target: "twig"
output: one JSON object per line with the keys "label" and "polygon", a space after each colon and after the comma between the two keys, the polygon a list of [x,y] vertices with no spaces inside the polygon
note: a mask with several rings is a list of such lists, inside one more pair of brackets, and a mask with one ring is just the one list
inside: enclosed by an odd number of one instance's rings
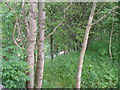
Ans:
{"label": "twig", "polygon": [[103,8],[104,4],[103,4],[95,14],[99,13],[102,8]]}
{"label": "twig", "polygon": [[63,21],[60,21],[62,22],[58,24],[49,35],[46,36],[45,39],[54,34],[54,33],[57,29],[58,27],[62,25]]}
{"label": "twig", "polygon": [[66,13],[66,12],[70,7],[72,4],[72,0],[71,2],[68,6],[68,7],[64,9],[64,13]]}
{"label": "twig", "polygon": [[72,4],[72,0],[71,2],[68,6],[68,7],[64,9],[64,17],[65,19],[65,14],[68,9],[69,9]]}

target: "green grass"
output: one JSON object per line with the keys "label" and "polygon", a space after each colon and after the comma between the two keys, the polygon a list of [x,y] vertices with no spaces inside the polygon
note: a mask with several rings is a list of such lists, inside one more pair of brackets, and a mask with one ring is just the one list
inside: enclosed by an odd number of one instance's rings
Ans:
{"label": "green grass", "polygon": [[[79,58],[79,53],[77,50],[76,52],[72,52],[65,55],[58,56],[54,58],[54,61],[46,60],[45,63],[44,77],[43,84],[43,88],[73,88],[75,87],[76,77],[77,70]],[[91,55],[95,53],[90,54],[89,51],[87,51],[84,62],[82,76],[82,83],[81,87],[86,88],[90,88],[88,87],[95,88],[104,88],[117,87],[118,78],[117,73],[118,73],[117,68],[117,64],[115,63],[110,63],[110,62],[106,60],[102,60],[97,56]]]}
{"label": "green grass", "polygon": [[[47,60],[45,62],[45,68],[44,75],[45,81],[44,79],[43,87],[49,87],[53,88],[60,87],[58,88],[64,87],[68,87],[68,84],[70,88],[71,87],[74,85],[75,81],[75,76],[76,78],[75,74],[77,70],[77,65],[76,65],[78,62],[78,56],[79,58],[78,52],[72,52],[65,55],[62,55],[55,57],[53,61]],[[72,83],[69,85],[69,82],[66,81],[68,81],[71,80],[70,82]]]}
{"label": "green grass", "polygon": [[[86,52],[83,65],[82,78],[81,87],[84,88],[114,88],[118,87],[118,64],[119,63],[115,62],[114,63],[109,60],[109,55],[107,49],[108,51],[108,41],[96,41],[92,42]],[[52,62],[50,59],[46,59],[45,62],[44,76],[43,81],[43,88],[73,88],[75,87],[76,79],[76,75],[78,67],[79,57],[79,51],[75,51],[68,53],[65,55],[56,56]]]}

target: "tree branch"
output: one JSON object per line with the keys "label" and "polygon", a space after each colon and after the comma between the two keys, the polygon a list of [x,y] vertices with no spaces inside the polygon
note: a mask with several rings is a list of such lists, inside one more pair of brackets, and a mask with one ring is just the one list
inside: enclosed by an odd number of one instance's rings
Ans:
{"label": "tree branch", "polygon": [[24,18],[24,22],[26,26],[27,27],[25,27],[28,35],[29,32],[29,26],[28,21],[26,17],[25,8],[24,10],[25,4],[24,0],[23,0],[22,5],[22,11]]}
{"label": "tree branch", "polygon": [[106,14],[95,22],[91,24],[94,25],[100,22],[101,21],[109,14],[114,10],[118,8],[120,8],[120,7],[115,7]]}
{"label": "tree branch", "polygon": [[24,21],[26,25],[26,27],[25,27],[28,34],[29,34],[29,26],[27,18],[25,16],[25,21]]}
{"label": "tree branch", "polygon": [[18,38],[15,39],[18,41],[19,41],[22,48],[23,50],[24,48],[23,41],[22,43],[23,38],[21,34],[21,26],[19,22],[18,25]]}
{"label": "tree branch", "polygon": [[102,8],[103,8],[104,4],[103,4],[95,14],[99,13]]}
{"label": "tree branch", "polygon": [[45,37],[45,39],[54,34],[54,33],[57,29],[58,27],[62,25],[63,21],[60,22],[62,23],[60,23],[54,28],[52,32]]}
{"label": "tree branch", "polygon": [[14,36],[16,29],[18,23],[18,19],[16,19],[16,22],[14,26],[14,29],[12,37],[13,37],[14,44],[21,49],[22,49],[14,38]]}
{"label": "tree branch", "polygon": [[112,36],[114,28],[114,15],[113,13],[112,24],[112,29],[110,33],[110,37],[109,44],[109,49],[110,61],[112,61],[112,53],[111,49],[112,45]]}
{"label": "tree branch", "polygon": [[[54,33],[57,29],[57,28],[63,24],[63,20],[62,19],[61,23],[60,23],[54,28],[52,32],[45,37],[45,39],[54,34]],[[65,14],[66,12],[70,7],[72,4],[72,0],[71,2],[64,10],[64,17],[65,19]]]}
{"label": "tree branch", "polygon": [[70,7],[72,4],[72,0],[71,3],[68,5],[69,6],[64,9],[64,13],[66,13],[66,12]]}

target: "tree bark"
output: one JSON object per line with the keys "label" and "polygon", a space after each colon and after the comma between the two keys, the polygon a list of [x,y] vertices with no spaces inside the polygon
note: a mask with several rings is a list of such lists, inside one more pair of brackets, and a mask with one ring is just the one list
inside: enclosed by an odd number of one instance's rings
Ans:
{"label": "tree bark", "polygon": [[27,81],[26,84],[26,88],[34,88],[34,52],[36,40],[36,12],[37,6],[35,2],[31,2],[30,5],[30,26],[29,33],[27,33],[28,42],[27,55],[28,53],[27,61],[30,67],[29,66],[30,72],[29,72],[26,74],[30,77],[30,81]]}
{"label": "tree bark", "polygon": [[45,17],[44,4],[44,0],[40,1],[42,2],[38,2],[38,16],[39,28],[38,43],[38,57],[36,71],[36,88],[42,88],[42,81],[43,77],[44,63],[44,31],[45,27],[44,29],[45,25]]}
{"label": "tree bark", "polygon": [[76,88],[79,88],[80,90],[81,80],[81,76],[83,63],[83,59],[85,54],[86,49],[88,40],[90,29],[92,25],[92,21],[94,16],[96,6],[96,2],[93,2],[93,7],[92,5],[91,13],[89,17],[88,24],[87,25],[85,34],[82,47],[80,54],[79,62],[77,75],[76,80]]}

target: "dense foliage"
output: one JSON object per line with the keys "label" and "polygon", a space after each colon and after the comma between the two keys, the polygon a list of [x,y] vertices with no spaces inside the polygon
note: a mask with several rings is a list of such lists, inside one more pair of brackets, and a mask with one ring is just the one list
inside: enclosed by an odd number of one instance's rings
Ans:
{"label": "dense foliage", "polygon": [[27,63],[23,61],[14,60],[10,60],[8,61],[3,61],[3,65],[2,63],[3,66],[2,71],[3,75],[2,73],[3,77],[2,76],[3,82],[2,80],[3,84],[4,85],[7,87],[5,88],[24,88],[25,86],[26,80],[29,80],[29,78],[30,77],[26,76],[27,71],[28,71],[26,67],[28,67]]}
{"label": "dense foliage", "polygon": [[[80,52],[86,27],[92,4],[93,3],[82,2],[74,3],[76,2],[70,3],[66,2],[67,3],[50,3],[46,2],[45,5],[46,18],[45,37],[45,47],[44,45],[45,51],[45,68],[43,82],[43,88],[75,88],[76,79],[77,67],[78,69],[79,52]],[[120,17],[119,13],[120,9],[116,9],[116,10],[107,15],[107,17],[97,24],[92,26],[90,32],[88,45],[83,67],[82,78],[82,83],[81,88],[116,88],[119,86],[118,81],[118,69],[119,65],[118,65],[120,53],[119,48],[119,34],[118,34],[120,29],[119,25],[120,21]],[[26,56],[27,42],[27,34],[24,21],[24,16],[21,9],[22,3],[9,2],[11,3],[1,3],[2,7],[2,12],[0,9],[0,13],[2,16],[2,83],[5,87],[10,88],[24,88],[26,81],[30,79],[26,74],[29,70],[28,69],[29,66],[26,62],[27,54]],[[111,2],[107,3],[101,2],[103,3],[97,3],[97,7],[95,15],[93,22],[94,22],[101,18],[105,14],[107,14],[110,10],[116,6],[120,6],[120,2],[118,3]],[[112,45],[111,49],[112,53],[112,60],[110,60],[109,49],[110,35],[112,28],[113,22],[114,24],[112,39]],[[25,8],[27,19],[29,20],[29,3],[25,3]],[[46,37],[53,32],[55,27],[62,22],[62,23],[50,37]],[[16,31],[14,30],[16,21],[17,18],[19,20]],[[59,55],[60,52],[65,50],[68,52],[64,55]],[[35,60],[37,57],[37,44],[36,42],[35,53]],[[20,46],[19,48],[16,46],[13,39],[15,39]],[[65,10],[70,4],[72,5],[64,12]],[[22,42],[18,40],[21,38]],[[50,55],[53,60],[51,61]],[[24,47],[22,48],[22,50],[20,47]],[[113,17],[114,14],[114,19]]]}

